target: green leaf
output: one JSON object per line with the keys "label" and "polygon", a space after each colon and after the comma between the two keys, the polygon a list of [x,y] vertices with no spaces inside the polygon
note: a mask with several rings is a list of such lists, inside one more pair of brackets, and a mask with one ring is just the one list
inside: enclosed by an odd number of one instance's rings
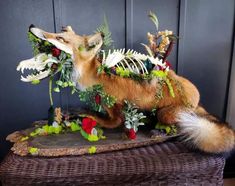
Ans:
{"label": "green leaf", "polygon": [[32,137],[36,136],[38,133],[34,132],[31,132],[30,135]]}
{"label": "green leaf", "polygon": [[60,80],[56,81],[56,84],[60,86],[64,85],[62,84],[64,83]]}
{"label": "green leaf", "polygon": [[130,72],[131,74],[130,70],[126,70],[121,67],[117,67],[116,70],[116,74],[122,77],[130,77]]}
{"label": "green leaf", "polygon": [[165,129],[166,133],[169,134],[170,134],[171,130],[171,129],[168,125]]}
{"label": "green leaf", "polygon": [[49,126],[48,129],[48,134],[53,134],[55,130],[56,129],[52,126]]}
{"label": "green leaf", "polygon": [[88,135],[88,138],[87,139],[91,142],[98,141],[99,140],[98,136],[94,135]]}
{"label": "green leaf", "polygon": [[35,80],[31,81],[31,84],[36,85],[40,83],[40,80]]}
{"label": "green leaf", "polygon": [[159,70],[152,70],[151,73],[154,77],[163,78],[165,78],[167,75],[167,73],[163,71]]}
{"label": "green leaf", "polygon": [[110,45],[114,42],[113,41],[111,37],[111,31],[110,33],[108,22],[106,17],[104,14],[103,24],[97,28],[95,32],[98,33],[102,33],[103,35],[103,47],[107,47],[112,46]]}
{"label": "green leaf", "polygon": [[82,128],[77,124],[78,123],[72,122],[71,125],[71,129],[73,132],[78,131]]}
{"label": "green leaf", "polygon": [[79,51],[82,52],[80,51],[85,51],[85,47],[82,45],[81,44],[78,48]]}
{"label": "green leaf", "polygon": [[62,86],[63,88],[68,87],[68,83],[66,82],[64,82]]}
{"label": "green leaf", "polygon": [[159,22],[157,17],[156,14],[151,11],[150,11],[148,16],[150,19],[154,24],[156,28],[157,31],[159,27]]}
{"label": "green leaf", "polygon": [[49,126],[48,125],[44,125],[42,128],[47,134],[49,131]]}
{"label": "green leaf", "polygon": [[62,126],[57,126],[59,127],[54,127],[54,132],[55,134],[59,134],[62,130]]}
{"label": "green leaf", "polygon": [[80,132],[82,136],[86,139],[88,139],[88,137],[89,135],[81,128]]}
{"label": "green leaf", "polygon": [[74,83],[70,81],[68,82],[68,86],[72,87],[75,86],[75,83]]}
{"label": "green leaf", "polygon": [[58,87],[56,87],[52,90],[54,90],[54,92],[60,92],[60,88]]}
{"label": "green leaf", "polygon": [[22,142],[28,140],[30,138],[27,136],[23,137],[22,137],[20,141]]}

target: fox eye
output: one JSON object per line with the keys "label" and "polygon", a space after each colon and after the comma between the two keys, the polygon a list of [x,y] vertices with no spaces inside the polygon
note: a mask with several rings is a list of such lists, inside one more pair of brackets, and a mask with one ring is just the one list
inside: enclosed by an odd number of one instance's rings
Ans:
{"label": "fox eye", "polygon": [[68,43],[68,41],[66,41],[63,37],[59,36],[57,36],[56,39],[61,42]]}

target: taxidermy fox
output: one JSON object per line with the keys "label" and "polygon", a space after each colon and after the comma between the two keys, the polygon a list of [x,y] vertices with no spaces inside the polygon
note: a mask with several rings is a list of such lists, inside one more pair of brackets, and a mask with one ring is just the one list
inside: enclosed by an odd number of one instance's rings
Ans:
{"label": "taxidermy fox", "polygon": [[[108,118],[103,118],[96,115],[90,116],[94,119],[103,127],[110,128],[114,128],[120,126],[123,122],[123,118],[122,109],[124,105],[124,100],[127,100],[137,105],[142,110],[150,111],[154,108],[156,108],[156,118],[162,123],[171,125],[172,124],[176,124],[181,128],[181,133],[185,135],[186,140],[191,140],[196,147],[203,151],[211,153],[217,153],[230,152],[234,147],[235,137],[235,133],[227,124],[221,123],[214,117],[207,113],[203,108],[199,106],[200,95],[197,88],[188,80],[175,74],[173,70],[169,70],[167,76],[174,90],[174,96],[171,95],[166,84],[164,84],[160,87],[157,78],[154,78],[149,81],[138,82],[130,78],[125,78],[115,75],[102,72],[98,75],[97,71],[101,64],[97,57],[97,53],[100,49],[103,42],[101,33],[97,33],[93,35],[85,36],[77,35],[70,26],[64,28],[63,33],[50,33],[34,27],[30,27],[30,32],[40,39],[45,40],[54,45],[59,49],[71,55],[74,67],[74,79],[78,85],[79,89],[83,90],[94,85],[101,84],[105,92],[110,95],[114,96],[117,100],[115,104],[112,108],[104,107],[108,114]],[[156,99],[156,92],[160,91],[160,88],[164,95],[161,99]]]}

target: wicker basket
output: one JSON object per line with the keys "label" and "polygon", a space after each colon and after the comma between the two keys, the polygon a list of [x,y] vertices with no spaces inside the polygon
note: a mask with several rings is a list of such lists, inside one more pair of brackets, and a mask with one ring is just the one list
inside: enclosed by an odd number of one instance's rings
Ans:
{"label": "wicker basket", "polygon": [[2,184],[7,186],[28,185],[53,185],[57,186],[62,185],[87,185],[103,186],[108,185],[144,185],[148,186],[153,185],[186,185],[190,186],[197,185],[212,186],[219,185],[223,185],[223,170],[225,162],[223,157],[207,155],[203,155],[197,152],[193,152],[185,148],[184,145],[178,142],[167,142],[150,146],[99,154],[76,156],[71,156],[54,158],[32,157],[21,157],[10,152],[0,166],[0,177]]}

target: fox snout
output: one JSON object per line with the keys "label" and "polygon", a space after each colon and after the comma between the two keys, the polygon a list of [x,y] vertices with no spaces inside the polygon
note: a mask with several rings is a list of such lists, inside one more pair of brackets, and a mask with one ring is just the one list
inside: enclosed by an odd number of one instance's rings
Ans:
{"label": "fox snout", "polygon": [[29,27],[29,32],[31,28],[35,28],[35,25],[33,24],[32,23]]}

